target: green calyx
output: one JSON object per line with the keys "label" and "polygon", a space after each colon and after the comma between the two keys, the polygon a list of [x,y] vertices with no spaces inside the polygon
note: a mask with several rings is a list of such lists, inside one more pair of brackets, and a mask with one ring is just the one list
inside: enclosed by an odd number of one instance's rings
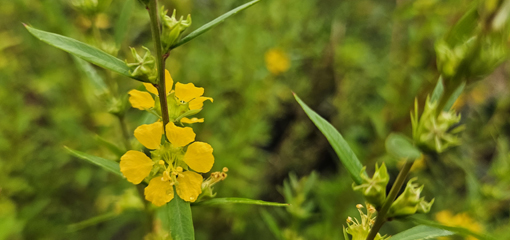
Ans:
{"label": "green calyx", "polygon": [[150,52],[149,48],[141,47],[146,50],[145,56],[141,57],[134,48],[130,48],[132,53],[132,55],[136,62],[130,63],[129,64],[126,60],[126,64],[130,69],[129,73],[134,77],[142,80],[149,83],[156,83],[157,75],[157,70],[155,66],[156,61],[154,57]]}
{"label": "green calyx", "polygon": [[188,14],[187,18],[184,20],[182,15],[178,21],[176,15],[176,10],[174,10],[171,17],[167,15],[168,10],[165,10],[163,6],[161,9],[161,15],[162,31],[161,36],[162,48],[164,53],[168,52],[173,44],[178,40],[183,32],[191,25],[192,21],[191,16]]}
{"label": "green calyx", "polygon": [[[457,134],[464,130],[464,125],[458,125],[462,117],[453,110],[447,111],[442,111],[438,116],[437,111],[441,111],[438,107],[438,102],[432,102],[428,96],[427,98],[425,108],[420,118],[416,110],[413,116],[411,116],[412,120],[413,136],[414,140],[417,145],[425,150],[432,150],[441,153],[450,147],[460,145],[460,140]],[[417,110],[418,106],[416,101],[415,107]]]}
{"label": "green calyx", "polygon": [[389,175],[386,167],[384,163],[379,167],[376,163],[376,170],[372,178],[371,178],[364,174],[366,167],[363,168],[360,174],[362,180],[362,184],[358,185],[353,184],[353,191],[360,191],[363,195],[368,203],[372,204],[378,210],[383,204],[386,198],[386,187],[389,181]]}
{"label": "green calyx", "polygon": [[418,178],[414,178],[409,180],[404,191],[392,204],[390,208],[387,217],[399,217],[411,215],[417,213],[428,213],[434,201],[426,202],[424,197],[420,198],[420,195],[422,191],[424,186],[420,186],[414,183]]}

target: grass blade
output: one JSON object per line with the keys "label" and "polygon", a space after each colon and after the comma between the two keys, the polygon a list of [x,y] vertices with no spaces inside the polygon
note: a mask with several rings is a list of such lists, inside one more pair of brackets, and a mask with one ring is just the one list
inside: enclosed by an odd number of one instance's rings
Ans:
{"label": "grass blade", "polygon": [[171,47],[171,49],[177,48],[178,47],[188,42],[204,33],[212,28],[226,19],[239,12],[246,9],[259,2],[261,0],[254,0],[238,7],[226,13],[204,25],[189,34],[185,37],[180,40]]}
{"label": "grass blade", "polygon": [[315,124],[328,140],[331,145],[335,151],[343,165],[346,167],[352,178],[356,184],[361,184],[362,182],[360,175],[362,169],[362,165],[355,154],[348,144],[341,135],[331,124],[321,117],[311,109],[295,94],[294,95],[295,99],[301,106],[305,112],[312,121]]}

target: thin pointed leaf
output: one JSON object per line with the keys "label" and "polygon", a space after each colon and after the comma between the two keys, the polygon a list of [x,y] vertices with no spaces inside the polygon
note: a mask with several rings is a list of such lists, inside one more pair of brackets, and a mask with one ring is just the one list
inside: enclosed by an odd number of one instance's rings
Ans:
{"label": "thin pointed leaf", "polygon": [[449,111],[455,102],[462,93],[466,84],[464,81],[453,93],[446,104],[443,110],[444,111]]}
{"label": "thin pointed leaf", "polygon": [[121,172],[120,173],[120,168],[119,163],[118,163],[114,161],[102,158],[85,153],[71,149],[65,146],[66,150],[67,150],[73,155],[79,158],[86,160],[99,166],[107,170],[120,176],[123,176]]}
{"label": "thin pointed leaf", "polygon": [[439,101],[442,96],[444,92],[444,88],[442,76],[440,76],[434,89],[430,100],[433,102]]}
{"label": "thin pointed leaf", "polygon": [[213,199],[197,203],[196,205],[213,205],[234,204],[245,204],[258,205],[269,206],[282,207],[286,207],[290,205],[286,203],[281,203],[269,202],[260,200],[256,200],[243,198],[215,198]]}
{"label": "thin pointed leaf", "polygon": [[395,235],[390,238],[392,240],[422,240],[436,238],[436,237],[449,236],[454,235],[454,233],[447,230],[432,227],[428,226],[420,225],[412,228],[399,233]]}
{"label": "thin pointed leaf", "polygon": [[391,133],[387,138],[385,144],[387,152],[400,159],[408,159],[412,160],[420,158],[422,152],[412,144],[411,140],[410,140],[401,134],[395,133]]}
{"label": "thin pointed leaf", "polygon": [[178,47],[188,42],[204,33],[212,28],[226,19],[239,12],[246,9],[259,2],[261,0],[254,0],[238,7],[226,13],[206,24],[202,26],[196,30],[192,32],[185,37],[180,40],[171,47],[171,49],[177,48]]}
{"label": "thin pointed leaf", "polygon": [[459,227],[453,227],[444,225],[437,222],[423,219],[415,217],[410,217],[406,219],[409,219],[416,224],[424,225],[432,227],[450,231],[463,236],[472,236],[480,240],[495,240],[497,239],[487,234],[481,234],[473,232],[472,231],[465,228]]}
{"label": "thin pointed leaf", "polygon": [[271,214],[264,210],[261,210],[261,215],[264,221],[276,239],[281,240],[283,240],[284,239],[281,231],[279,227],[278,226],[277,222]]}
{"label": "thin pointed leaf", "polygon": [[101,95],[106,93],[109,91],[107,86],[103,79],[92,66],[91,64],[84,60],[73,55],[72,55],[75,62],[79,69],[85,74],[87,78],[92,84],[94,86],[96,95]]}
{"label": "thin pointed leaf", "polygon": [[134,7],[135,1],[133,0],[127,0],[129,1],[125,1],[120,14],[116,22],[114,30],[114,38],[116,46],[119,47],[126,36],[128,32],[129,26],[129,20]]}
{"label": "thin pointed leaf", "polygon": [[335,151],[343,165],[344,165],[350,174],[353,181],[357,184],[361,184],[362,182],[360,175],[362,169],[362,165],[355,154],[348,144],[341,135],[331,124],[321,117],[311,109],[295,94],[294,95],[295,99],[301,106],[305,112],[308,116],[325,136]]}
{"label": "thin pointed leaf", "polygon": [[72,54],[96,65],[113,71],[125,76],[132,78],[136,80],[141,81],[140,79],[137,79],[131,76],[129,72],[129,67],[121,60],[103,51],[92,46],[74,39],[53,33],[48,32],[44,31],[25,25],[26,29],[34,36],[40,40],[48,44]]}
{"label": "thin pointed leaf", "polygon": [[194,231],[190,203],[186,202],[179,197],[175,191],[174,193],[174,198],[168,203],[162,207],[158,209],[159,216],[165,229],[169,231],[171,236],[173,240],[194,240]]}
{"label": "thin pointed leaf", "polygon": [[123,150],[115,144],[98,135],[97,134],[94,138],[97,142],[105,147],[118,157],[120,159],[121,156],[125,154],[126,150]]}

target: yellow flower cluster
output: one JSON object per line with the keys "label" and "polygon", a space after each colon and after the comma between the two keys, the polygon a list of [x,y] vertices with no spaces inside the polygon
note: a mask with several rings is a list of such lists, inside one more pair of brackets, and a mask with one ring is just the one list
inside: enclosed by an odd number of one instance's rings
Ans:
{"label": "yellow flower cluster", "polygon": [[[145,190],[145,198],[157,206],[161,206],[174,199],[174,188],[179,197],[188,202],[195,202],[202,191],[203,177],[198,173],[205,173],[211,170],[214,162],[213,149],[209,144],[195,140],[196,135],[191,127],[182,127],[183,123],[203,122],[203,119],[194,118],[190,119],[182,116],[188,116],[198,113],[201,109],[205,100],[213,101],[213,98],[203,97],[204,89],[195,86],[191,83],[185,84],[177,83],[172,91],[173,81],[168,71],[166,71],[165,82],[166,80],[168,106],[170,121],[165,127],[161,121],[150,124],[141,125],[135,129],[134,136],[141,144],[151,151],[151,157],[140,151],[130,150],[121,157],[120,166],[121,171],[128,181],[137,184],[145,180],[149,182]],[[129,92],[129,101],[134,108],[160,113],[159,106],[151,94],[155,95],[156,101],[159,98],[157,88],[151,84],[143,83],[148,92],[133,90]],[[168,141],[161,141],[164,134]]]}

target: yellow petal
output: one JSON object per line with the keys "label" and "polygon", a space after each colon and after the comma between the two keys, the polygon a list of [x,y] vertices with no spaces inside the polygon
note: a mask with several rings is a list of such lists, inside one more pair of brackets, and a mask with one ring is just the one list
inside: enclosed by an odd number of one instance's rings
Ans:
{"label": "yellow petal", "polygon": [[144,146],[149,149],[159,149],[160,147],[161,142],[161,138],[163,134],[163,123],[159,122],[154,122],[156,123],[149,124],[145,124],[140,126],[135,129],[134,134],[135,138]]}
{"label": "yellow petal", "polygon": [[177,179],[178,183],[176,186],[176,191],[180,198],[186,201],[191,202],[195,202],[201,192],[201,187],[203,179],[201,175],[191,171],[187,171],[180,174]]}
{"label": "yellow petal", "polygon": [[165,82],[166,92],[167,96],[168,94],[172,89],[173,85],[173,80],[168,70],[165,69]]}
{"label": "yellow petal", "polygon": [[184,160],[187,165],[192,169],[198,172],[204,173],[210,171],[214,163],[213,148],[209,144],[202,142],[194,142],[188,146],[187,150],[184,156]]}
{"label": "yellow petal", "polygon": [[188,102],[203,95],[204,91],[204,88],[199,87],[195,87],[193,83],[183,84],[178,82],[175,86],[175,94],[177,98],[181,101]]}
{"label": "yellow petal", "polygon": [[136,90],[132,90],[127,93],[131,96],[129,96],[129,102],[131,103],[132,107],[142,110],[146,110],[154,107],[155,102],[151,95],[148,92],[144,92]]}
{"label": "yellow petal", "polygon": [[200,123],[204,122],[204,118],[193,118],[189,119],[189,118],[184,117],[180,120],[182,124],[183,123],[190,124],[194,123],[198,123],[196,122]]}
{"label": "yellow petal", "polygon": [[190,110],[199,109],[201,109],[203,106],[203,102],[207,100],[211,100],[209,101],[213,102],[213,99],[209,97],[199,97],[195,99],[194,99],[189,102],[189,106]]}
{"label": "yellow petal", "polygon": [[139,184],[144,178],[148,176],[152,169],[153,161],[147,156],[143,153],[138,151],[130,150],[124,154],[121,158],[120,163],[120,170],[130,183]]}
{"label": "yellow petal", "polygon": [[154,84],[148,83],[143,83],[144,87],[145,85],[146,90],[153,94],[158,95],[160,94],[158,94],[158,90],[157,88],[152,85]]}
{"label": "yellow petal", "polygon": [[146,200],[151,201],[154,205],[158,206],[162,206],[171,201],[174,197],[174,192],[173,187],[170,183],[169,181],[163,181],[161,176],[156,176],[150,181],[148,186],[145,188],[144,192]]}
{"label": "yellow petal", "polygon": [[171,122],[166,125],[166,136],[169,141],[176,147],[181,147],[186,145],[194,141],[195,139],[196,134],[194,133],[192,128],[188,127],[178,127],[172,122]]}

